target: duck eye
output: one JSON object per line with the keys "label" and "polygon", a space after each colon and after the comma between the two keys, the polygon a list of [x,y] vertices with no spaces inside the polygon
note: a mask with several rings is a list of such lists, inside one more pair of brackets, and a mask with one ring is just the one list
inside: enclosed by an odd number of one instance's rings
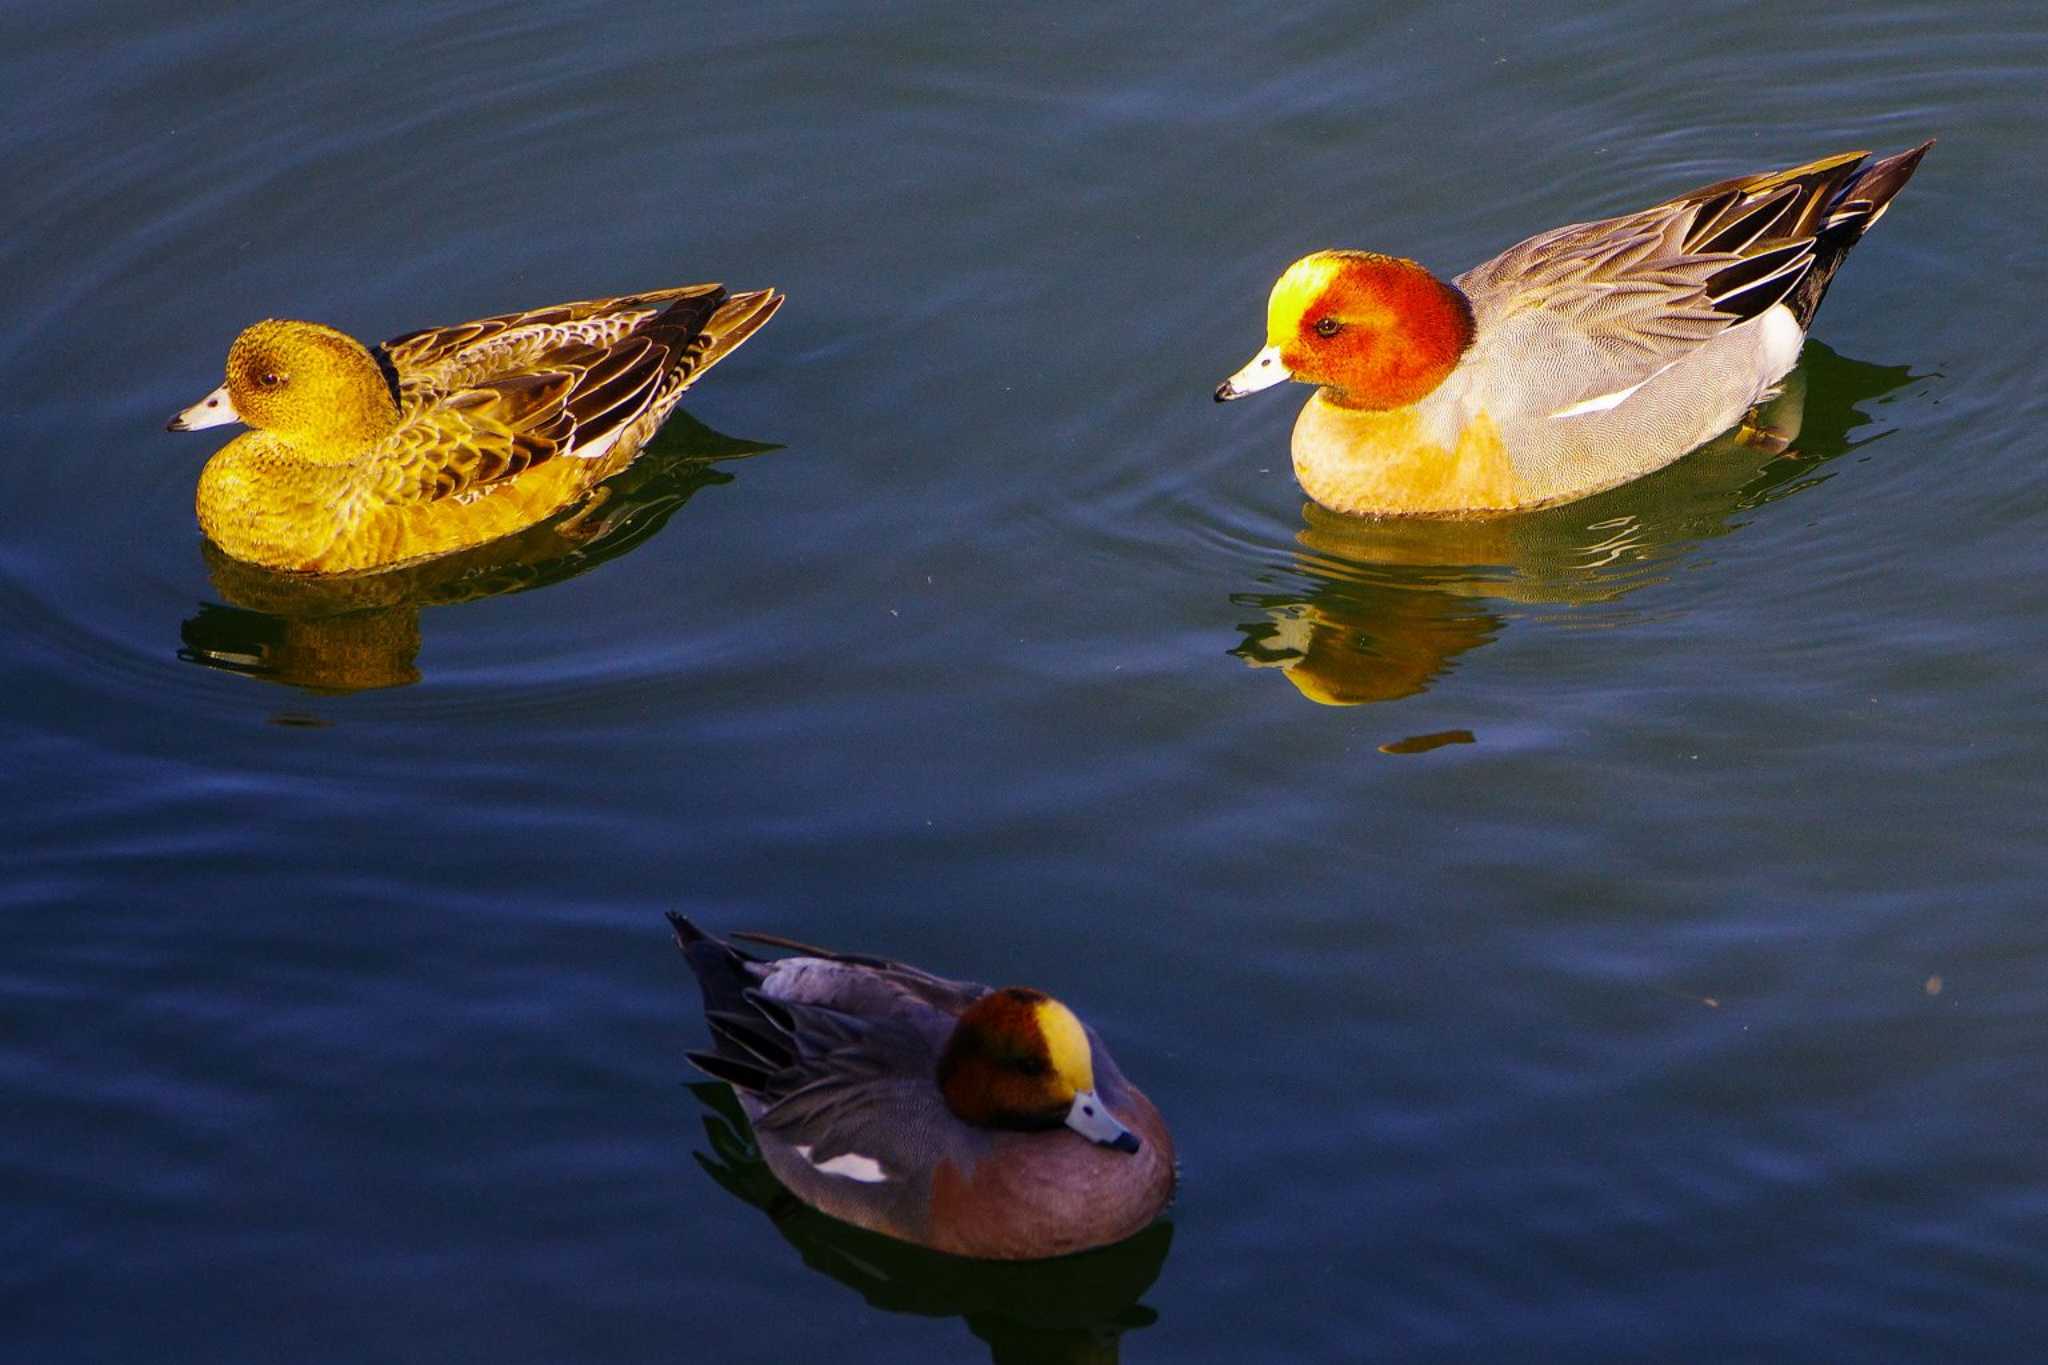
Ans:
{"label": "duck eye", "polygon": [[282,376],[274,371],[265,371],[258,376],[258,383],[262,386],[268,388],[274,388],[282,382]]}
{"label": "duck eye", "polygon": [[1333,337],[1340,329],[1341,324],[1332,316],[1326,315],[1315,324],[1315,330],[1318,335],[1324,338]]}

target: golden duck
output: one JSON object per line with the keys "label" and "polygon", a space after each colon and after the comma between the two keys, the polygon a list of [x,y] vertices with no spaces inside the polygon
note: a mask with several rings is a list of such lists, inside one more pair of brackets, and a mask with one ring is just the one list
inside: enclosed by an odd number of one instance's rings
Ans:
{"label": "golden duck", "polygon": [[632,295],[568,303],[406,334],[370,349],[336,329],[304,321],[265,320],[244,330],[228,352],[225,383],[169,422],[172,430],[194,430],[240,421],[252,428],[213,455],[200,477],[195,508],[204,534],[233,557],[282,571],[322,573],[374,570],[472,547],[530,527],[586,497],[602,481],[624,469],[674,409],[684,390],[765,324],[784,299],[770,288],[731,295],[719,284],[696,284]]}
{"label": "golden duck", "polygon": [[1865,166],[1866,152],[1847,152],[1788,169],[1718,181],[1634,213],[1542,232],[1446,283],[1414,261],[1360,251],[1326,250],[1304,257],[1285,270],[1268,299],[1267,345],[1215,391],[1219,403],[1292,379],[1320,386],[1299,415],[1292,438],[1293,467],[1304,491],[1333,512],[1373,515],[1484,515],[1568,502],[1650,474],[1732,427],[1793,367],[1825,291],[1848,252],[1881,217],[1932,142]]}

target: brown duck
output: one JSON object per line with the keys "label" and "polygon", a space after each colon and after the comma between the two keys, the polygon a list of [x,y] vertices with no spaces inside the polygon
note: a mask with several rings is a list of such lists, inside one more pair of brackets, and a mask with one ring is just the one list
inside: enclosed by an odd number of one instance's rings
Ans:
{"label": "brown duck", "polygon": [[702,1071],[732,1086],[770,1171],[802,1201],[843,1222],[952,1255],[1001,1260],[1044,1259],[1116,1243],[1145,1229],[1170,1201],[1176,1178],[1173,1142],[1156,1107],[1118,1068],[1101,1039],[1066,1006],[1040,991],[948,980],[897,961],[820,949],[761,934],[735,936],[797,954],[768,960],[741,951],[672,913],[676,938],[701,988],[715,1046],[688,1056]]}

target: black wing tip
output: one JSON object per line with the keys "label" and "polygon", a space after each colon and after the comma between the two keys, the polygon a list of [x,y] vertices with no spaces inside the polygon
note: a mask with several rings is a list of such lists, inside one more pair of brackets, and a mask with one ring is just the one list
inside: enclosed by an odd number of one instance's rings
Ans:
{"label": "black wing tip", "polygon": [[1930,137],[1917,146],[1879,161],[1865,173],[1865,179],[1881,179],[1887,187],[1886,202],[1901,189],[1913,175],[1921,162],[1936,143],[1936,139]]}
{"label": "black wing tip", "polygon": [[686,1060],[706,1075],[747,1092],[760,1092],[771,1079],[765,1071],[714,1052],[692,1051],[685,1054]]}
{"label": "black wing tip", "polygon": [[1834,275],[1850,251],[1882,216],[1937,140],[1931,137],[1915,147],[1869,164],[1840,186],[1830,203],[1847,209],[1837,222],[1823,224],[1816,235],[1816,261],[1794,290],[1783,299],[1803,328],[1810,328]]}
{"label": "black wing tip", "polygon": [[794,1034],[798,1028],[794,1012],[783,1002],[773,999],[755,987],[742,990],[742,999],[758,1015],[786,1034]]}
{"label": "black wing tip", "polygon": [[671,927],[674,942],[697,981],[708,1009],[717,1008],[720,1002],[734,997],[745,988],[744,956],[729,945],[704,931],[685,915],[675,911],[665,911],[665,915]]}
{"label": "black wing tip", "polygon": [[1843,197],[1870,198],[1879,211],[1908,181],[1928,152],[1935,144],[1936,138],[1928,138],[1919,145],[1879,160],[1862,169],[1845,190]]}
{"label": "black wing tip", "polygon": [[706,293],[676,299],[642,326],[635,335],[673,335],[683,338],[691,337],[702,331],[731,297],[722,284]]}

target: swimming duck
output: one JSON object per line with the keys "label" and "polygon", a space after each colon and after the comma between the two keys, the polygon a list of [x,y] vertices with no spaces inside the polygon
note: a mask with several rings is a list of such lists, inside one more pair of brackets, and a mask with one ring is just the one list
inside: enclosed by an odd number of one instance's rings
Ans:
{"label": "swimming duck", "polygon": [[383,568],[484,543],[545,520],[624,468],[669,415],[686,388],[767,322],[784,298],[770,289],[730,295],[718,284],[697,284],[627,296],[574,302],[402,335],[372,350],[336,329],[304,321],[266,320],[244,329],[229,351],[224,384],[170,420],[171,430],[195,430],[241,421],[253,428],[215,453],[201,474],[195,506],[204,534],[235,558],[287,571],[330,573]]}
{"label": "swimming duck", "polygon": [[1337,512],[1377,515],[1499,513],[1571,501],[1657,470],[1733,426],[1791,369],[1833,274],[1915,170],[1932,141],[1864,167],[1865,152],[1847,152],[1788,169],[1724,180],[1631,214],[1539,233],[1445,284],[1415,261],[1361,251],[1323,250],[1285,270],[1268,299],[1267,346],[1216,390],[1217,402],[1235,399],[1291,378],[1320,386],[1297,419],[1291,447],[1297,479],[1313,500]]}
{"label": "swimming duck", "polygon": [[944,1253],[1010,1261],[1057,1256],[1118,1242],[1144,1229],[1168,1203],[1176,1181],[1172,1141],[1153,1103],[1125,1079],[1099,1038],[1062,1003],[1036,990],[952,981],[885,959],[833,952],[755,933],[735,936],[798,954],[763,960],[706,934],[681,914],[669,914],[676,938],[703,992],[715,1048],[687,1055],[700,1070],[734,1088],[770,1169],[801,1201],[845,1222]]}

